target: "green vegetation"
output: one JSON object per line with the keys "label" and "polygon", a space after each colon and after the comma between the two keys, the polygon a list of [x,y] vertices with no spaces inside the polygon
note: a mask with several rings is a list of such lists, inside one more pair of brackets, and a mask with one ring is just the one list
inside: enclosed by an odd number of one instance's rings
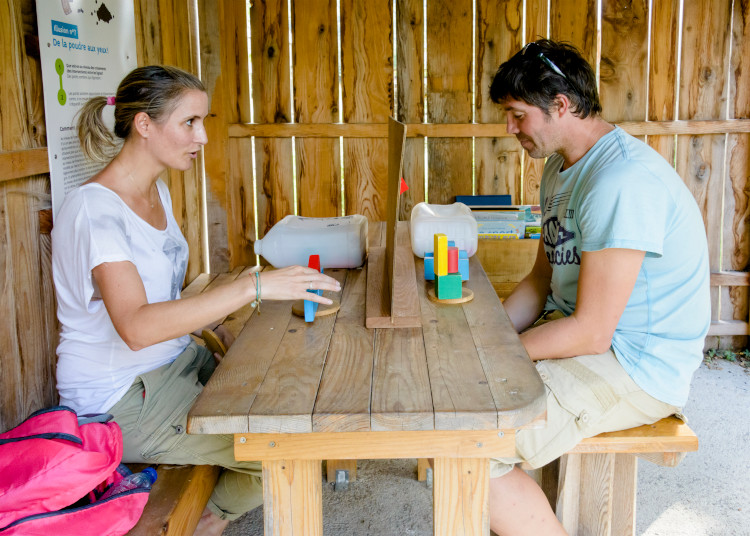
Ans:
{"label": "green vegetation", "polygon": [[704,361],[708,366],[715,365],[715,360],[722,359],[728,361],[737,363],[747,369],[750,369],[750,349],[735,350],[721,349],[708,349],[704,355]]}

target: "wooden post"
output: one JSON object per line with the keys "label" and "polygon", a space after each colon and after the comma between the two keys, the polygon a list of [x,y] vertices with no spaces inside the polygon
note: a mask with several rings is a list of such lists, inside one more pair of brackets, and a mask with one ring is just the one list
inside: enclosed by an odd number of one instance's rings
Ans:
{"label": "wooden post", "polygon": [[434,497],[433,502],[434,524],[434,535],[439,536],[449,535],[458,536],[483,536],[489,534],[489,459],[485,458],[457,459],[453,458],[435,458],[434,463]]}
{"label": "wooden post", "polygon": [[321,460],[275,460],[263,462],[264,510],[264,527],[266,536],[323,536],[322,510],[322,496],[321,481],[322,477]]}

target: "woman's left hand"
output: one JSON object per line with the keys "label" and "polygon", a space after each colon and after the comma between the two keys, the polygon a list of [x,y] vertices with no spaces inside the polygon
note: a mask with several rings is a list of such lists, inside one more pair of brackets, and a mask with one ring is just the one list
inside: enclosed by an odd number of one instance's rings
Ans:
{"label": "woman's left hand", "polygon": [[283,268],[255,273],[256,277],[260,276],[260,296],[262,300],[291,300],[302,299],[317,302],[323,304],[331,304],[333,300],[307,291],[311,290],[319,290],[339,292],[342,288],[338,281],[314,269],[300,266],[290,266]]}

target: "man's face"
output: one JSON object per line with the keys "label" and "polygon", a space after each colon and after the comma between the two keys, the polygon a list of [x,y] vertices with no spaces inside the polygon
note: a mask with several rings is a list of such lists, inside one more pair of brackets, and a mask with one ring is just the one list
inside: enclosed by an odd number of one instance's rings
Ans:
{"label": "man's face", "polygon": [[509,99],[502,101],[502,105],[506,112],[507,126],[507,133],[515,135],[522,146],[532,158],[546,158],[558,150],[561,146],[556,120],[554,114],[547,114],[542,109],[518,100]]}

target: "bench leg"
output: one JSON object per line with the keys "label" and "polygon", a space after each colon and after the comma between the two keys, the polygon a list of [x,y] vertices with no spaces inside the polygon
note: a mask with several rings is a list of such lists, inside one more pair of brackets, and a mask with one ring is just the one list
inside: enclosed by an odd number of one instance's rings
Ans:
{"label": "bench leg", "polygon": [[427,479],[427,470],[432,469],[433,465],[433,459],[429,458],[417,458],[417,471],[418,481],[423,482]]}
{"label": "bench leg", "polygon": [[566,454],[561,458],[557,505],[556,512],[558,518],[570,536],[584,535],[607,536],[634,536],[637,464],[635,456],[628,454],[604,453],[606,454]]}
{"label": "bench leg", "polygon": [[322,460],[274,460],[263,462],[264,514],[264,536],[323,536],[322,510]]}
{"label": "bench leg", "polygon": [[326,465],[326,479],[328,483],[336,483],[336,470],[346,470],[349,474],[349,482],[356,481],[357,467],[357,460],[327,460]]}
{"label": "bench leg", "polygon": [[455,536],[484,536],[489,534],[489,459],[485,458],[435,458],[434,463],[434,481],[433,502],[434,534],[438,536],[450,535]]}

